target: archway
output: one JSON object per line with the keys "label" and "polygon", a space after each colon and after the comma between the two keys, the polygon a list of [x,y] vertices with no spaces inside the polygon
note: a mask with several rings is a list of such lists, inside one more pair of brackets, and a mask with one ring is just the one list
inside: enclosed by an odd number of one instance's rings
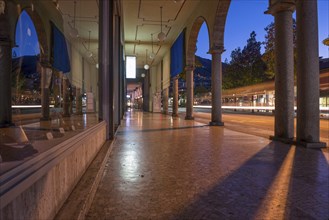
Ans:
{"label": "archway", "polygon": [[[185,119],[193,119],[193,115],[194,93],[194,71],[196,67],[195,55],[197,48],[197,42],[199,34],[201,27],[203,24],[205,25],[207,30],[210,30],[206,27],[208,27],[206,20],[202,17],[198,17],[194,22],[190,31],[190,32],[187,45],[186,60],[186,71],[187,93],[186,115]],[[208,33],[208,37],[209,39],[209,35]]]}
{"label": "archway", "polygon": [[41,103],[40,95],[41,97],[40,84],[40,75],[37,66],[40,61],[40,53],[39,40],[38,35],[34,23],[29,15],[26,10],[23,10],[18,19],[16,26],[15,34],[15,38],[16,46],[12,50],[12,69],[13,79],[12,86],[14,87],[12,96],[14,100],[14,104],[23,105],[33,105]]}

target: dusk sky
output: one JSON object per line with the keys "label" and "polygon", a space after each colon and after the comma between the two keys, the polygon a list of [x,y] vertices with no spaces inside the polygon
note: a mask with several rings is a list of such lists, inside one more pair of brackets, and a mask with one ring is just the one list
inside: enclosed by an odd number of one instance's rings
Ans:
{"label": "dusk sky", "polygon": [[[226,51],[222,55],[222,62],[226,59],[230,60],[231,51],[238,47],[243,48],[246,44],[251,32],[256,31],[256,40],[263,42],[266,33],[264,29],[267,25],[274,21],[274,17],[271,15],[264,14],[268,7],[268,0],[232,0],[228,15],[226,22],[224,41],[224,47]],[[318,0],[318,9],[319,31],[319,56],[327,58],[329,57],[329,47],[322,44],[322,41],[329,36],[329,0]],[[211,55],[207,54],[209,50],[209,43],[207,27],[204,23],[199,33],[197,47],[197,55],[206,58],[211,59]],[[263,46],[261,52],[264,52]]]}
{"label": "dusk sky", "polygon": [[[232,51],[238,47],[243,48],[246,44],[251,32],[256,31],[256,40],[263,42],[266,33],[264,29],[267,25],[274,21],[274,17],[271,15],[264,14],[268,6],[268,0],[232,0],[228,15],[226,22],[224,45],[226,51],[222,55],[222,61],[226,59],[230,60],[230,55]],[[18,44],[19,48],[14,48],[13,51],[17,57],[24,55],[35,55],[41,53],[37,41],[36,32],[31,20],[24,10],[21,16],[22,19],[18,22],[17,27],[16,43]],[[319,39],[319,56],[327,58],[329,57],[329,47],[322,44],[322,41],[329,36],[329,0],[318,0]],[[211,59],[211,55],[207,54],[209,50],[209,40],[207,27],[204,23],[199,33],[197,47],[197,55],[206,58]],[[263,46],[261,51],[264,52]],[[29,31],[24,31],[28,28]]]}
{"label": "dusk sky", "polygon": [[14,47],[12,50],[13,57],[19,57],[28,55],[30,56],[37,55],[40,53],[40,49],[38,43],[38,39],[36,31],[33,23],[30,17],[26,12],[27,11],[23,11],[21,14],[16,27],[16,32],[15,39],[17,47]]}

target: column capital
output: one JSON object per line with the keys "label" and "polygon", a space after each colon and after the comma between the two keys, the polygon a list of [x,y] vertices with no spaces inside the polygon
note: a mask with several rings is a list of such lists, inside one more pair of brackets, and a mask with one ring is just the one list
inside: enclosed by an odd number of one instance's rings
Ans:
{"label": "column capital", "polygon": [[192,71],[196,68],[195,67],[194,65],[189,65],[185,66],[184,70],[187,71]]}
{"label": "column capital", "polygon": [[293,13],[295,10],[295,0],[270,0],[268,10],[263,13],[268,14],[270,14],[274,16],[276,13],[284,11],[289,11]]}
{"label": "column capital", "polygon": [[176,80],[177,79],[178,80],[179,79],[179,75],[176,76],[171,78],[172,80]]}
{"label": "column capital", "polygon": [[52,69],[52,65],[47,61],[49,60],[45,60],[41,59],[39,63],[40,63],[41,67],[46,68],[48,68]]}
{"label": "column capital", "polygon": [[211,47],[208,53],[211,54],[222,54],[225,50],[223,45],[215,45]]}
{"label": "column capital", "polygon": [[0,46],[11,47],[12,47],[12,42],[9,38],[7,39],[1,39],[0,37]]}

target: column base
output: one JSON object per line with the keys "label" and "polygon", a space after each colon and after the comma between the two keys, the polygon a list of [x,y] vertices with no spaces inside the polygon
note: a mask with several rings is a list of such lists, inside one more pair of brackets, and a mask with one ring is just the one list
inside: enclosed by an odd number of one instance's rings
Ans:
{"label": "column base", "polygon": [[185,116],[185,120],[194,120],[194,117],[192,116]]}
{"label": "column base", "polygon": [[41,116],[40,121],[50,121],[52,119],[49,117],[42,117]]}
{"label": "column base", "polygon": [[209,122],[209,125],[212,126],[224,126],[224,122]]}
{"label": "column base", "polygon": [[173,112],[172,117],[178,117],[179,115],[175,113],[174,114]]}
{"label": "column base", "polygon": [[304,146],[302,147],[309,148],[315,148],[313,149],[322,148],[326,148],[326,143],[324,142],[311,142],[297,141],[297,145]]}
{"label": "column base", "polygon": [[272,136],[270,136],[270,140],[277,141],[279,141],[283,143],[288,144],[299,146],[307,148],[312,148],[317,149],[322,148],[326,148],[326,143],[324,142],[313,142],[297,141],[296,139],[292,138],[284,138]]}
{"label": "column base", "polygon": [[286,144],[296,145],[296,140],[295,142],[294,138],[286,138],[274,136],[270,136],[269,139],[274,141],[278,141]]}
{"label": "column base", "polygon": [[11,122],[7,123],[2,123],[0,124],[0,128],[6,128],[15,126],[15,124]]}

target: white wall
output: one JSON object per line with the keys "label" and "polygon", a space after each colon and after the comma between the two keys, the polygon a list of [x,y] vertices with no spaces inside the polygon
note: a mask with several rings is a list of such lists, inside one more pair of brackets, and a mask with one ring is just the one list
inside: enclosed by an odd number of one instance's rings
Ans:
{"label": "white wall", "polygon": [[71,45],[70,50],[71,48],[71,61],[70,59],[71,65],[71,69],[70,78],[72,85],[76,86],[74,87],[82,88],[82,72],[83,64],[82,57],[78,51]]}
{"label": "white wall", "polygon": [[170,84],[170,51],[166,54],[165,55],[163,59],[163,89],[168,88],[169,88]]}

